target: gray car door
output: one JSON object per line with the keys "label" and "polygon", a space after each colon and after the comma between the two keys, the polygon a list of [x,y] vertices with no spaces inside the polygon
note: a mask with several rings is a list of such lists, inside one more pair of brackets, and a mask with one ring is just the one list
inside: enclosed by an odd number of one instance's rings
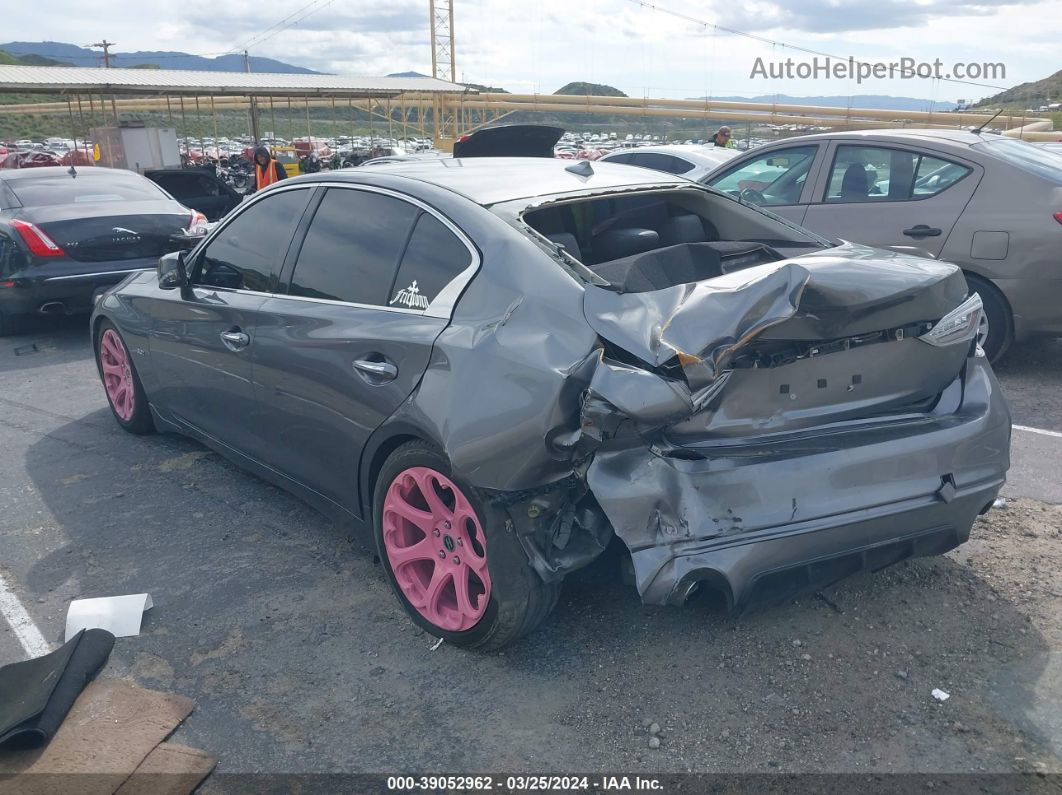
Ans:
{"label": "gray car door", "polygon": [[151,311],[153,318],[150,346],[157,383],[156,403],[175,418],[247,455],[256,448],[257,411],[252,378],[252,351],[259,310],[278,281],[285,254],[293,238],[295,227],[309,200],[310,188],[273,191],[248,205],[195,252],[189,263],[191,287],[183,292],[172,290]]}
{"label": "gray car door", "polygon": [[976,189],[982,173],[980,165],[931,149],[905,145],[838,140],[830,143],[827,168],[823,169],[815,186],[815,196],[804,218],[803,225],[822,235],[929,257],[938,256],[952,228]]}
{"label": "gray car door", "polygon": [[332,501],[357,513],[357,464],[368,437],[414,391],[428,363],[434,341],[448,324],[452,303],[479,263],[475,248],[459,230],[432,209],[400,194],[358,186],[333,185],[321,198],[297,252],[292,252],[283,290],[263,303],[255,340],[254,375],[266,439],[261,458],[267,465]]}
{"label": "gray car door", "polygon": [[759,149],[728,162],[725,166],[713,171],[703,182],[709,186],[771,211],[797,224],[803,222],[812,187],[824,157],[825,146],[817,143],[806,143],[790,146],[779,146],[764,150]]}

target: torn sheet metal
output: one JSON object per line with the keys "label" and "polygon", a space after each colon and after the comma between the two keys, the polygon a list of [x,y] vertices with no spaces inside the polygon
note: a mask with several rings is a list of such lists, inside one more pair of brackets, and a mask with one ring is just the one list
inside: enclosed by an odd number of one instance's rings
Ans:
{"label": "torn sheet metal", "polygon": [[99,628],[107,630],[116,637],[134,636],[139,634],[144,612],[153,606],[150,594],[140,594],[73,600],[70,605],[67,616],[65,637],[67,641],[83,629]]}
{"label": "torn sheet metal", "polygon": [[847,244],[842,251],[833,250],[741,270],[712,279],[650,292],[623,294],[588,285],[583,308],[588,322],[601,337],[655,367],[677,358],[693,391],[704,387],[725,370],[735,353],[755,339],[827,340],[898,327],[922,321],[935,321],[956,307],[966,297],[967,287],[962,272],[952,265]]}
{"label": "torn sheet metal", "polygon": [[801,295],[812,276],[807,269],[796,263],[762,265],[714,279],[643,293],[619,293],[593,286],[586,286],[584,312],[588,323],[603,338],[656,368],[677,357],[692,390],[704,388],[722,371],[733,352],[765,330],[792,317],[797,310]]}

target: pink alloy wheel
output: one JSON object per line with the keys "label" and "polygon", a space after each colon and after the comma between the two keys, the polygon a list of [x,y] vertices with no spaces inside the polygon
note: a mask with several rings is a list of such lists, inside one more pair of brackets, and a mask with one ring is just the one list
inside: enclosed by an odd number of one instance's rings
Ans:
{"label": "pink alloy wheel", "polygon": [[392,571],[403,594],[422,617],[441,629],[454,632],[468,630],[482,618],[490,598],[491,584],[487,565],[484,533],[476,512],[457,486],[447,477],[428,467],[412,467],[395,476],[385,496],[382,520],[384,546]]}
{"label": "pink alloy wheel", "polygon": [[135,392],[133,382],[133,376],[126,348],[117,333],[112,329],[107,329],[101,337],[100,346],[100,360],[103,373],[103,382],[107,396],[117,416],[122,420],[127,422],[132,418],[135,408]]}

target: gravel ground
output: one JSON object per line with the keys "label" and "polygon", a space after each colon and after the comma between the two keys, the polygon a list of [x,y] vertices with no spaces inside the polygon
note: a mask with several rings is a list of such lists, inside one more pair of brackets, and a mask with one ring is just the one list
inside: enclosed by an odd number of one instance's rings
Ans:
{"label": "gravel ground", "polygon": [[[1062,771],[1062,507],[1027,498],[1021,482],[1007,484],[1008,505],[976,521],[971,542],[941,558],[912,561],[743,618],[730,618],[709,598],[682,609],[642,607],[633,589],[621,584],[612,556],[567,581],[558,608],[539,631],[500,654],[479,655],[439,646],[404,618],[371,554],[300,502],[236,469],[191,441],[171,436],[132,438],[116,428],[107,411],[83,335],[79,329],[0,341],[0,550],[0,568],[50,642],[59,640],[66,603],[73,597],[150,591],[156,601],[139,637],[119,640],[105,673],[194,697],[198,707],[174,739],[219,755],[219,772],[470,772],[474,771],[949,772]],[[1034,374],[1018,365],[1011,374],[1031,411],[1015,421],[1036,425],[1034,411],[1057,411],[1059,398],[1049,375],[1038,393]],[[1062,442],[1031,459],[1017,434],[1014,455],[1038,471],[1059,472]],[[23,656],[10,631],[0,622],[0,665]],[[13,357],[14,350],[36,343],[38,352]],[[951,695],[941,703],[930,695],[935,688]]]}

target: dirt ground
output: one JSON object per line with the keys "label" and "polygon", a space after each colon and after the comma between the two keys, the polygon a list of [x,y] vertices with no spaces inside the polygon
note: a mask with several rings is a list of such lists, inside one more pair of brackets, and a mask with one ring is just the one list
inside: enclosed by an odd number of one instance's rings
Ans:
{"label": "dirt ground", "polygon": [[[218,755],[219,769],[203,791],[223,791],[226,774],[373,772],[860,772],[1062,772],[1062,507],[1025,497],[1049,491],[1062,469],[1062,438],[1015,433],[1008,505],[976,521],[970,542],[943,557],[910,561],[753,614],[730,618],[708,597],[683,609],[644,607],[608,558],[566,580],[558,607],[538,631],[503,652],[484,656],[436,644],[403,615],[371,554],[314,511],[185,438],[170,436],[132,437],[116,427],[107,408],[81,327],[55,334],[0,342],[0,571],[49,643],[60,641],[66,607],[73,598],[149,591],[155,602],[138,637],[119,639],[103,675],[193,697],[197,707],[173,740]],[[1062,415],[1055,376],[1036,361],[1000,374],[1006,391],[1016,384],[1015,421],[1042,427]],[[25,657],[11,630],[0,620],[0,665]],[[32,342],[39,346],[33,355],[12,354]],[[935,688],[950,694],[942,703],[931,695]]]}

